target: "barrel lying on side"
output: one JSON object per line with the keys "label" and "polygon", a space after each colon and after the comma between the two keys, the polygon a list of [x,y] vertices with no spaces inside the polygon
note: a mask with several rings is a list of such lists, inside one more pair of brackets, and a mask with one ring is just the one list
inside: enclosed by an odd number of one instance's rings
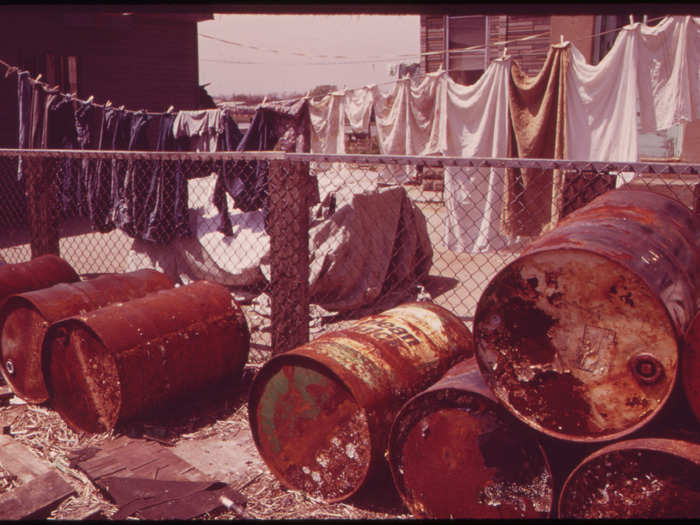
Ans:
{"label": "barrel lying on side", "polygon": [[620,519],[631,518],[700,518],[700,445],[675,439],[646,438],[619,442],[606,446],[587,457],[569,475],[562,488],[559,501],[559,517],[591,519],[604,518]]}
{"label": "barrel lying on side", "polygon": [[475,359],[469,358],[455,365],[438,382],[412,398],[402,407],[393,424],[389,441],[388,456],[395,485],[403,501],[417,518],[545,518],[550,515],[553,503],[552,476],[547,458],[534,432],[519,421],[499,404],[484,382]]}
{"label": "barrel lying on side", "polygon": [[163,274],[154,270],[145,269],[123,274],[110,274],[76,283],[62,283],[43,289],[10,296],[0,310],[0,352],[3,375],[15,394],[30,403],[40,403],[49,399],[42,371],[42,347],[46,331],[51,323],[79,313],[84,313],[114,303],[137,298],[158,290],[172,288],[175,284]]}
{"label": "barrel lying on side", "polygon": [[37,257],[27,262],[21,263],[0,265],[0,307],[8,296],[19,293],[49,287],[58,283],[77,282],[80,278],[74,269],[63,259],[55,255],[48,254]]}
{"label": "barrel lying on side", "polygon": [[681,362],[681,373],[684,392],[690,407],[698,422],[700,422],[700,312],[698,312],[691,323],[685,337],[685,342]]}
{"label": "barrel lying on side", "polygon": [[693,314],[698,298],[696,283],[700,282],[700,252],[695,232],[700,231],[700,218],[679,202],[651,191],[617,190],[605,194],[568,216],[557,228],[537,239],[516,259],[494,277],[479,300],[474,320],[475,351],[487,384],[510,411],[533,428],[559,439],[584,442],[595,442],[619,438],[643,426],[663,407],[673,389],[678,369],[678,343]]}
{"label": "barrel lying on side", "polygon": [[53,406],[72,428],[90,432],[110,431],[117,423],[148,413],[183,395],[193,395],[198,389],[224,381],[238,380],[248,357],[250,336],[244,314],[225,287],[200,280],[190,285],[156,292],[128,302],[107,306],[84,315],[75,316],[53,324],[46,334],[44,348],[45,377]]}
{"label": "barrel lying on side", "polygon": [[261,368],[250,387],[249,416],[253,437],[260,454],[272,472],[287,486],[329,501],[340,501],[354,494],[384,461],[387,439],[393,418],[403,402],[435,381],[455,362],[474,353],[471,333],[464,323],[445,309],[430,303],[409,303],[360,320],[343,330],[326,334],[309,343],[274,357]]}

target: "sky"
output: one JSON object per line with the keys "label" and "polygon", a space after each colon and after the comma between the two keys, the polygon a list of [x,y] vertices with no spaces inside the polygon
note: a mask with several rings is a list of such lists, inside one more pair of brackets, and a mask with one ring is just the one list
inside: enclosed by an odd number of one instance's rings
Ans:
{"label": "sky", "polygon": [[[417,62],[420,50],[419,15],[283,15],[215,14],[214,19],[198,23],[199,69],[199,84],[209,83],[206,89],[213,96],[228,96],[233,93],[265,94],[302,93],[319,85],[330,84],[340,87],[355,88],[372,83],[378,84],[392,80],[388,70],[391,64]],[[225,43],[210,37],[232,42]]]}

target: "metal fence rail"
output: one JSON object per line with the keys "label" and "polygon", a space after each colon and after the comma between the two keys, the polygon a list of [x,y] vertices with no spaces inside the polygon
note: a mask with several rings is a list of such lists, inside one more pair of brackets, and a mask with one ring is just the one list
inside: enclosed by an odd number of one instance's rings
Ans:
{"label": "metal fence rail", "polygon": [[183,284],[204,278],[227,286],[246,306],[253,335],[253,359],[295,347],[333,323],[377,311],[406,300],[431,299],[470,323],[478,298],[494,274],[517,256],[528,242],[554,227],[566,215],[602,193],[619,186],[650,189],[674,197],[696,211],[700,197],[700,165],[673,163],[625,163],[552,160],[354,155],[322,155],[274,152],[203,153],[37,150],[0,150],[0,257],[7,263],[22,262],[42,253],[58,253],[84,276],[149,267],[160,269]]}

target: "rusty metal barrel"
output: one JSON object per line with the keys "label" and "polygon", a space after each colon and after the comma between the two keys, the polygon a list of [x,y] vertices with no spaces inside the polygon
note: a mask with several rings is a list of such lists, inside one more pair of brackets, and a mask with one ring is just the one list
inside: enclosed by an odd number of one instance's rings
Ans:
{"label": "rusty metal barrel", "polygon": [[700,518],[700,444],[675,439],[645,438],[618,442],[604,447],[584,459],[571,473],[566,480],[560,493],[558,514],[560,518],[583,518],[587,519],[606,518],[620,519],[631,518]]}
{"label": "rusty metal barrel", "polygon": [[186,286],[158,291],[137,299],[104,307],[88,313],[67,318],[51,325],[45,337],[44,350],[45,377],[53,406],[72,428],[88,432],[104,432],[129,419],[148,415],[181,397],[220,383],[239,380],[249,352],[250,336],[244,313],[224,286],[204,281],[199,281]]}
{"label": "rusty metal barrel", "polygon": [[606,193],[569,215],[559,226],[537,239],[491,280],[477,304],[474,325],[475,352],[488,386],[511,412],[535,429],[559,439],[583,442],[598,442],[623,437],[644,425],[663,407],[674,386],[678,370],[679,342],[695,310],[700,272],[700,251],[695,231],[700,230],[700,218],[675,199],[644,190],[617,190]]}
{"label": "rusty metal barrel", "polygon": [[144,269],[123,274],[110,274],[75,283],[61,283],[53,286],[8,297],[0,310],[0,353],[2,374],[17,396],[31,403],[42,403],[49,398],[42,371],[42,347],[46,331],[51,323],[79,313],[84,313],[111,304],[137,298],[158,290],[172,288],[175,284],[162,273],[154,270]]}
{"label": "rusty metal barrel", "polygon": [[0,306],[7,297],[14,294],[45,288],[60,283],[75,282],[80,280],[79,276],[69,263],[55,255],[48,254],[37,257],[27,262],[11,264],[0,264]]}
{"label": "rusty metal barrel", "polygon": [[700,312],[698,312],[691,323],[687,332],[685,338],[681,361],[681,376],[684,394],[693,413],[698,422],[700,422]]}
{"label": "rusty metal barrel", "polygon": [[401,408],[392,426],[388,447],[388,457],[395,486],[403,501],[416,518],[450,518],[548,518],[553,508],[553,488],[552,475],[547,457],[534,432],[503,408],[486,386],[474,357],[457,363],[436,383],[412,398]]}
{"label": "rusty metal barrel", "polygon": [[342,330],[325,334],[311,342],[272,358],[257,373],[250,390],[248,411],[253,438],[260,454],[270,469],[285,486],[331,502],[349,498],[386,465],[384,457],[389,431],[395,415],[406,400],[435,381],[458,360],[473,355],[473,343],[470,331],[462,321],[444,308],[428,302],[405,304],[359,320]]}

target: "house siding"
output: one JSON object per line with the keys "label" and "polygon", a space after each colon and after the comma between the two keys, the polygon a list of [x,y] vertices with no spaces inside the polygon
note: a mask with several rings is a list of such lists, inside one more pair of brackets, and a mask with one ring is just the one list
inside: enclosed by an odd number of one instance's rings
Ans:
{"label": "house siding", "polygon": [[[103,103],[110,99],[114,105],[133,110],[163,111],[171,105],[178,109],[195,109],[198,98],[197,22],[179,19],[169,20],[135,16],[131,17],[88,15],[76,20],[61,16],[42,17],[11,14],[0,19],[0,58],[14,65],[21,65],[22,57],[47,53],[63,56],[76,56],[78,60],[78,97],[84,99],[93,94],[96,103]],[[0,146],[12,147],[17,145],[17,123],[16,74],[6,79],[0,75],[0,110],[5,117],[0,122]],[[41,65],[31,74],[45,73]]]}

